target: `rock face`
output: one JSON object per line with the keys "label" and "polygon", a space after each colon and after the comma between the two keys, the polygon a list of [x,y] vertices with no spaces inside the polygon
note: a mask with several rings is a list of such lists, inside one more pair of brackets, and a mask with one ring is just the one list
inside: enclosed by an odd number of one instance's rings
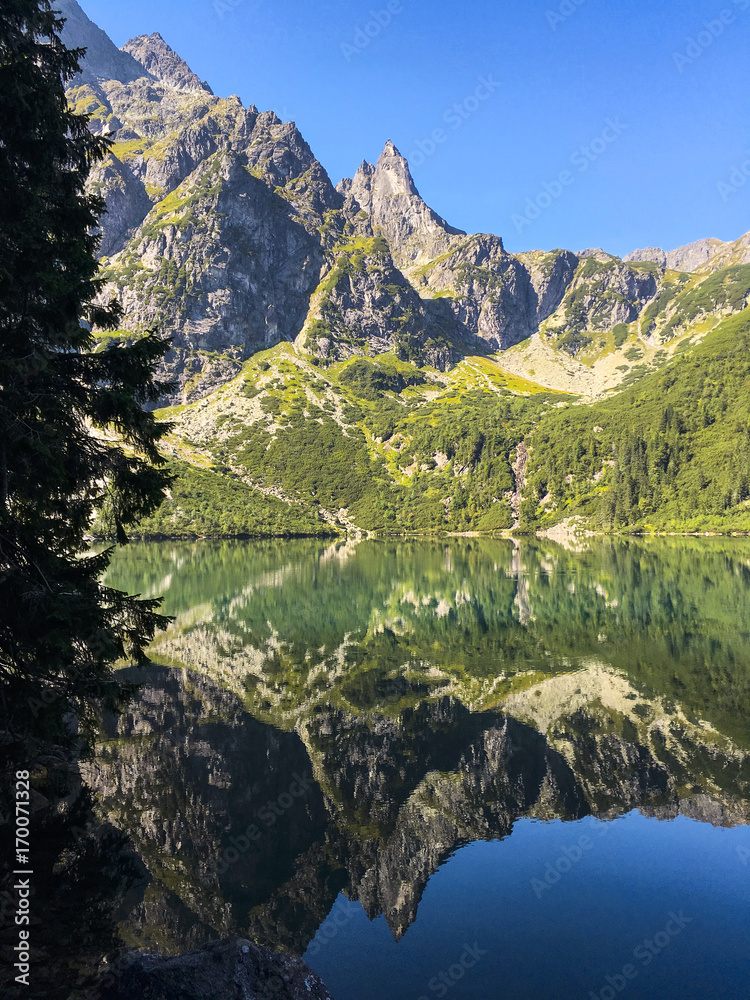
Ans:
{"label": "rock face", "polygon": [[212,944],[179,957],[167,959],[152,955],[138,956],[126,969],[115,985],[103,991],[102,996],[111,1000],[132,1000],[137,997],[147,1000],[237,1000],[240,996],[257,1000],[334,1000],[320,978],[299,959],[273,953],[242,938],[233,938],[226,941]]}
{"label": "rock face", "polygon": [[[448,344],[435,338],[439,326],[430,320],[425,306],[416,291],[394,264],[388,245],[382,238],[357,238],[339,250],[333,267],[327,274],[311,301],[307,320],[297,342],[299,346],[314,352],[320,359],[339,360],[357,354],[394,352],[413,361],[445,369],[457,356]],[[447,317],[446,327],[452,331],[452,325]]]}
{"label": "rock face", "polygon": [[364,161],[352,180],[344,179],[337,188],[347,200],[346,214],[352,217],[364,212],[374,231],[387,239],[397,262],[402,266],[432,260],[451,247],[451,237],[467,235],[449,226],[427,206],[417,191],[406,160],[389,139],[375,167]]}
{"label": "rock face", "polygon": [[[706,240],[667,254],[651,248],[622,261],[600,249],[511,255],[498,235],[467,235],[440,218],[421,198],[405,159],[389,140],[375,165],[364,162],[353,177],[334,186],[293,123],[242,105],[238,97],[218,98],[158,33],[138,36],[119,50],[73,0],[60,0],[67,43],[88,48],[81,75],[72,82],[67,96],[77,112],[89,114],[91,129],[114,139],[111,155],[93,171],[89,184],[106,201],[101,247],[109,284],[104,294],[117,296],[125,307],[124,335],[136,336],[153,327],[175,337],[166,372],[181,386],[174,403],[199,399],[235,375],[243,361],[256,351],[288,340],[326,362],[394,350],[402,359],[448,368],[466,355],[503,351],[539,333],[550,347],[571,355],[611,348],[608,338],[618,325],[641,337],[670,339],[682,332],[696,313],[692,308],[680,312],[680,299],[665,277],[665,268],[706,273],[750,261],[749,247]],[[658,266],[646,273],[644,261]]]}
{"label": "rock face", "polygon": [[712,256],[723,249],[727,245],[714,237],[694,242],[667,253],[667,266],[672,269],[687,272],[696,272],[706,265]]}
{"label": "rock face", "polygon": [[148,36],[139,36],[126,43],[121,51],[129,54],[156,79],[175,89],[187,91],[205,91],[212,94],[210,87],[199,79],[165,41],[159,33],[154,33]]}
{"label": "rock face", "polygon": [[130,238],[152,207],[144,185],[117,157],[109,157],[105,163],[95,168],[96,183],[107,192],[107,209],[106,222],[102,230],[100,249],[105,258],[115,254]]}
{"label": "rock face", "polygon": [[658,264],[664,271],[667,266],[667,254],[660,248],[649,247],[649,248],[640,249],[632,252],[623,258],[623,262],[652,262]]}
{"label": "rock face", "polygon": [[[265,182],[253,174],[252,158],[244,151],[221,150],[201,162],[170,198],[155,206],[110,267],[111,287],[116,291],[135,330],[168,324],[178,348],[220,352],[242,359],[249,351],[294,338],[306,318],[310,297],[318,284],[325,259],[318,242],[282,192],[271,192]],[[140,276],[136,283],[128,279],[133,270]]]}
{"label": "rock face", "polygon": [[57,0],[53,6],[66,21],[62,34],[66,46],[74,48],[84,47],[88,50],[82,64],[82,72],[75,82],[95,83],[101,80],[116,80],[122,83],[128,83],[148,75],[147,71],[128,53],[119,50],[105,33],[90,20],[75,0]]}
{"label": "rock face", "polygon": [[648,248],[632,252],[623,259],[627,262],[650,261],[658,263],[661,267],[688,273],[713,272],[722,268],[750,263],[750,232],[734,242],[728,243],[715,238],[703,239],[668,252],[655,248]]}
{"label": "rock face", "polygon": [[656,299],[661,287],[661,279],[658,274],[632,267],[615,258],[590,255],[582,260],[567,287],[560,307],[550,319],[547,325],[548,332],[557,338],[557,342],[573,354],[587,347],[597,333],[605,333],[620,324],[626,325],[636,322],[647,305]]}
{"label": "rock face", "polygon": [[750,264],[750,231],[734,242],[726,243],[717,240],[703,241],[713,244],[707,260],[701,267],[701,271],[705,273],[712,273],[722,269]]}

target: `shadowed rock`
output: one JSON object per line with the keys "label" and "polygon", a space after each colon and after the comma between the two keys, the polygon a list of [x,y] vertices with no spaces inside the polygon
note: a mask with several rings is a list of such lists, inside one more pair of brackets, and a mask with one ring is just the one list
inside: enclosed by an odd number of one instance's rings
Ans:
{"label": "shadowed rock", "polygon": [[333,1000],[330,993],[317,975],[299,959],[277,954],[241,938],[231,938],[171,959],[150,955],[139,956],[122,975],[117,983],[101,994],[107,1000],[131,1000],[136,997],[146,1000],[245,1000]]}

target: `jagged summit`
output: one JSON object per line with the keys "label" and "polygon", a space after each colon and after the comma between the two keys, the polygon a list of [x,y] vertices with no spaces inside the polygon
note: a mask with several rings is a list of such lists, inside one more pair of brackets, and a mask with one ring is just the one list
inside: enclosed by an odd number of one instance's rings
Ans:
{"label": "jagged summit", "polygon": [[374,229],[382,233],[390,243],[395,259],[405,266],[423,259],[430,259],[445,251],[452,236],[466,236],[464,232],[450,226],[427,205],[419,194],[406,159],[389,138],[375,166],[364,160],[353,179],[344,179],[337,188],[347,201],[349,214],[365,211],[370,218]]}
{"label": "jagged summit", "polygon": [[123,46],[121,51],[130,55],[153,77],[170,86],[183,91],[203,91],[214,93],[207,83],[201,81],[182,58],[168,45],[159,32],[148,35],[141,35],[129,41]]}
{"label": "jagged summit", "polygon": [[698,270],[707,264],[712,256],[723,249],[727,245],[722,241],[712,237],[694,242],[667,253],[667,266],[677,270],[693,272]]}
{"label": "jagged summit", "polygon": [[61,35],[66,46],[87,49],[86,54],[81,63],[82,71],[78,79],[83,82],[94,83],[105,80],[116,80],[122,83],[129,83],[150,74],[130,53],[118,49],[104,31],[91,21],[75,0],[55,0],[54,7],[66,21]]}
{"label": "jagged summit", "polygon": [[421,200],[411,174],[408,162],[402,155],[389,138],[377,162],[375,172],[380,171],[389,187],[391,195],[407,195],[411,197],[415,196]]}
{"label": "jagged summit", "polygon": [[[361,195],[364,201],[368,201],[371,195],[363,181],[374,176],[376,177],[377,194],[415,198],[424,205],[414,182],[407,159],[400,153],[392,140],[388,139],[375,166],[364,159],[353,179],[346,179],[341,182],[340,189],[344,193],[356,192]],[[450,229],[444,221],[439,219],[443,226]],[[437,220],[439,217],[432,213]],[[458,229],[451,232],[458,233]]]}
{"label": "jagged summit", "polygon": [[625,262],[653,261],[665,269],[671,269],[690,273],[714,271],[729,266],[750,263],[750,232],[733,242],[726,242],[716,238],[709,238],[696,241],[667,252],[659,248],[652,247],[633,251],[624,258]]}
{"label": "jagged summit", "polygon": [[662,269],[666,269],[667,265],[667,255],[665,251],[660,248],[654,247],[648,247],[634,251],[623,258],[624,262],[650,262],[658,264]]}
{"label": "jagged summit", "polygon": [[[77,112],[89,114],[90,128],[114,139],[109,157],[93,169],[90,182],[105,200],[107,211],[100,225],[108,295],[115,295],[124,307],[126,329],[137,332],[155,325],[173,334],[168,376],[182,387],[185,401],[207,394],[236,375],[242,362],[255,351],[285,340],[326,361],[394,352],[441,369],[479,351],[505,351],[527,340],[532,355],[506,361],[554,388],[613,387],[621,382],[628,350],[639,335],[654,358],[662,335],[670,341],[688,331],[695,314],[674,292],[673,279],[664,268],[637,267],[599,249],[509,254],[498,235],[465,233],[448,225],[420,196],[407,160],[390,138],[374,164],[363,160],[352,179],[343,180],[336,190],[295,125],[231,97],[216,97],[158,32],[138,35],[119,50],[73,0],[59,0],[69,44],[88,47],[83,76],[73,81],[68,96]],[[702,277],[719,268],[734,268],[727,297],[733,311],[744,306],[744,270],[735,265],[750,262],[750,235],[730,245],[711,239],[663,256],[685,270],[699,266]],[[601,353],[600,374],[570,359]],[[657,300],[663,304],[654,317],[645,310]]]}
{"label": "jagged summit", "polygon": [[583,259],[592,258],[604,263],[617,259],[615,255],[611,254],[598,246],[597,248],[586,248],[577,252],[576,256]]}
{"label": "jagged summit", "polygon": [[62,34],[65,44],[70,47],[85,48],[87,53],[81,62],[82,72],[78,78],[78,82],[94,84],[114,80],[127,84],[143,78],[159,81],[177,90],[213,92],[207,83],[201,81],[182,58],[169,46],[158,32],[133,38],[119,50],[105,32],[92,21],[75,0],[56,0],[55,6],[66,21]]}

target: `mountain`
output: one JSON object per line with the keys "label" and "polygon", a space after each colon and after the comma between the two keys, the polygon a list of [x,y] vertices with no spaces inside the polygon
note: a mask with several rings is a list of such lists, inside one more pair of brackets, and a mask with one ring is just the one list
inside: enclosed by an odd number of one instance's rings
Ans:
{"label": "mountain", "polygon": [[203,91],[213,94],[207,83],[203,82],[192,72],[188,66],[167,44],[158,32],[147,36],[139,36],[122,46],[122,51],[130,55],[156,79],[173,88],[186,91]]}
{"label": "mountain", "polygon": [[54,7],[65,20],[62,36],[64,43],[70,48],[86,48],[86,55],[80,76],[80,80],[95,84],[100,80],[116,80],[122,83],[129,83],[148,75],[143,66],[133,59],[131,55],[118,49],[105,33],[90,20],[75,0],[56,0]]}
{"label": "mountain", "polygon": [[[263,509],[262,523],[278,522],[279,506],[314,534],[323,522],[336,529],[492,530],[519,524],[523,500],[537,501],[533,524],[551,524],[571,512],[562,488],[529,497],[528,489],[546,459],[532,446],[535,429],[544,415],[572,402],[590,405],[681,362],[750,301],[750,233],[731,244],[709,239],[667,253],[652,247],[621,259],[601,249],[509,253],[496,234],[467,234],[451,226],[422,200],[404,157],[390,140],[375,165],[364,161],[353,176],[335,186],[295,125],[232,97],[217,97],[158,34],[137,37],[118,50],[72,0],[61,0],[68,41],[89,47],[82,73],[67,91],[71,105],[113,141],[109,157],[93,171],[89,184],[107,202],[100,235],[107,296],[117,296],[124,308],[123,328],[115,333],[94,330],[102,347],[156,327],[174,338],[165,368],[179,390],[164,402],[177,427],[169,448],[179,470],[181,503],[170,501],[150,530],[220,532],[220,493],[235,512]],[[603,454],[591,474],[604,490],[618,462]]]}
{"label": "mountain", "polygon": [[353,180],[343,179],[336,189],[346,198],[345,214],[352,219],[364,211],[373,230],[379,232],[386,238],[399,266],[431,260],[448,250],[456,242],[450,238],[466,234],[449,226],[426,205],[417,191],[407,162],[389,139],[376,165],[363,162]]}
{"label": "mountain", "polygon": [[750,232],[733,243],[729,243],[713,238],[701,240],[676,249],[672,251],[666,252],[658,248],[648,248],[634,251],[622,259],[627,262],[656,262],[661,268],[693,273],[712,272],[731,265],[750,264]]}

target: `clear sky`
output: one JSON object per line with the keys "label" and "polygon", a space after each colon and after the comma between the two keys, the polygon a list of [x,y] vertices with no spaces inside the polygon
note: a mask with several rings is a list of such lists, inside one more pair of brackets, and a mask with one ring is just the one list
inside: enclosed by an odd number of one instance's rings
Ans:
{"label": "clear sky", "polygon": [[244,102],[295,121],[333,181],[352,175],[363,158],[374,161],[389,137],[412,162],[412,172],[424,199],[453,225],[470,232],[495,232],[511,251],[599,246],[621,255],[639,246],[670,248],[710,235],[729,241],[750,230],[750,0],[470,0],[463,4],[438,0],[80,0],[87,13],[120,45],[134,35],[157,31],[219,95],[238,94]]}

